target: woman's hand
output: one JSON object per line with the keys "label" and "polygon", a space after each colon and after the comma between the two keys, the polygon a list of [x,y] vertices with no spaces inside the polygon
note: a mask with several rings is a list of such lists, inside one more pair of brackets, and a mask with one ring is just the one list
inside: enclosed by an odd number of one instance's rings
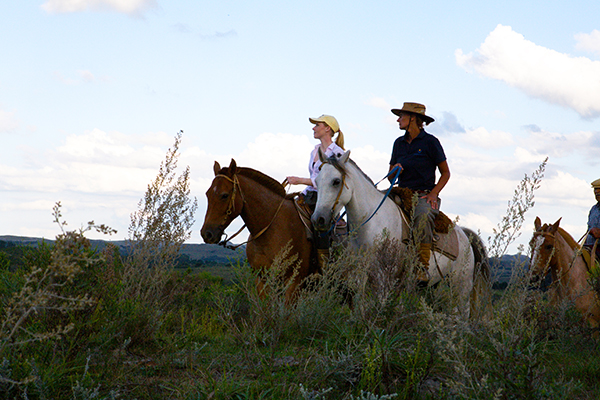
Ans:
{"label": "woman's hand", "polygon": [[600,238],[600,228],[591,228],[589,232],[594,238]]}
{"label": "woman's hand", "polygon": [[439,207],[438,200],[438,196],[432,192],[431,192],[426,195],[421,197],[426,199],[427,203],[429,203],[433,209],[437,210]]}
{"label": "woman's hand", "polygon": [[294,185],[303,185],[312,186],[313,184],[310,178],[305,178],[294,176],[288,176],[286,179],[289,184]]}
{"label": "woman's hand", "polygon": [[301,180],[302,178],[295,176],[289,176],[286,178],[288,183],[294,185],[301,184]]}

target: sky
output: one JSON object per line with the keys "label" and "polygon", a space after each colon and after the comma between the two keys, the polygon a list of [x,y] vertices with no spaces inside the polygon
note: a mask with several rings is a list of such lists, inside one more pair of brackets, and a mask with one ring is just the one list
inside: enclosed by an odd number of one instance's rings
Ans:
{"label": "sky", "polygon": [[[426,128],[442,142],[452,176],[441,194],[443,212],[488,239],[501,221],[518,184],[548,157],[544,180],[535,194],[535,207],[527,213],[522,233],[508,253],[530,240],[535,216],[552,223],[562,217],[561,224],[577,241],[585,232],[589,209],[595,202],[590,183],[600,176],[600,2],[573,0],[567,5],[558,1],[322,1],[76,0],[1,1],[0,6],[0,211],[0,235],[54,238],[61,230],[52,220],[52,207],[60,200],[67,229],[78,229],[91,220],[118,230],[111,238],[92,233],[87,236],[112,240],[125,240],[131,218],[179,130],[183,130],[179,167],[190,166],[190,190],[199,203],[190,243],[203,243],[199,233],[206,210],[206,192],[212,180],[215,160],[225,167],[234,158],[238,165],[257,169],[281,182],[287,175],[308,176],[308,157],[316,143],[308,118],[328,114],[337,117],[352,159],[377,183],[387,172],[393,141],[402,134],[390,109],[402,107],[403,102],[420,102],[436,121]],[[227,231],[232,234],[243,224],[238,218]]]}

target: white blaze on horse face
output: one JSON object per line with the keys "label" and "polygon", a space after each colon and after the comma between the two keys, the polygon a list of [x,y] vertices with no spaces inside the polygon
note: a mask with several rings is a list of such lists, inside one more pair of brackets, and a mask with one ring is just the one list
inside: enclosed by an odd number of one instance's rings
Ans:
{"label": "white blaze on horse face", "polygon": [[[533,242],[532,249],[532,255],[530,269],[531,273],[538,273],[538,274],[543,272],[543,270],[539,270],[541,263],[547,264],[549,260],[543,260],[541,256],[541,251],[545,241],[545,237],[542,235],[538,235],[540,236],[535,237]],[[545,268],[545,265],[542,267]]]}

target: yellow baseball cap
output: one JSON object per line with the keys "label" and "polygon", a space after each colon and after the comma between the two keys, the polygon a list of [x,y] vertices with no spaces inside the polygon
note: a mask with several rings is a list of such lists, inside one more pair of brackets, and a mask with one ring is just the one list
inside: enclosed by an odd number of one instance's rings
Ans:
{"label": "yellow baseball cap", "polygon": [[317,118],[309,118],[309,121],[314,124],[317,124],[318,122],[322,122],[329,126],[335,134],[339,131],[339,125],[335,117],[328,115],[324,114]]}

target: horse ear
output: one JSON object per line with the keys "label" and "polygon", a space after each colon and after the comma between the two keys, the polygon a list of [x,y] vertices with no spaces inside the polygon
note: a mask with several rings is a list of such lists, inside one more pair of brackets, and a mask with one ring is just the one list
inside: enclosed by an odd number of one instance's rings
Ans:
{"label": "horse ear", "polygon": [[218,175],[218,174],[221,169],[220,165],[216,160],[213,167],[213,169],[215,176]]}
{"label": "horse ear", "polygon": [[558,230],[560,222],[562,218],[561,216],[555,223],[549,227],[550,232],[554,233]]}
{"label": "horse ear", "polygon": [[534,222],[534,226],[536,231],[539,231],[542,225],[540,218],[537,215],[536,218]]}
{"label": "horse ear", "polygon": [[236,161],[232,158],[229,168],[230,173],[232,173],[232,174],[236,172],[237,166]]}
{"label": "horse ear", "polygon": [[347,150],[340,158],[340,162],[345,163],[348,161],[350,154],[350,150]]}

